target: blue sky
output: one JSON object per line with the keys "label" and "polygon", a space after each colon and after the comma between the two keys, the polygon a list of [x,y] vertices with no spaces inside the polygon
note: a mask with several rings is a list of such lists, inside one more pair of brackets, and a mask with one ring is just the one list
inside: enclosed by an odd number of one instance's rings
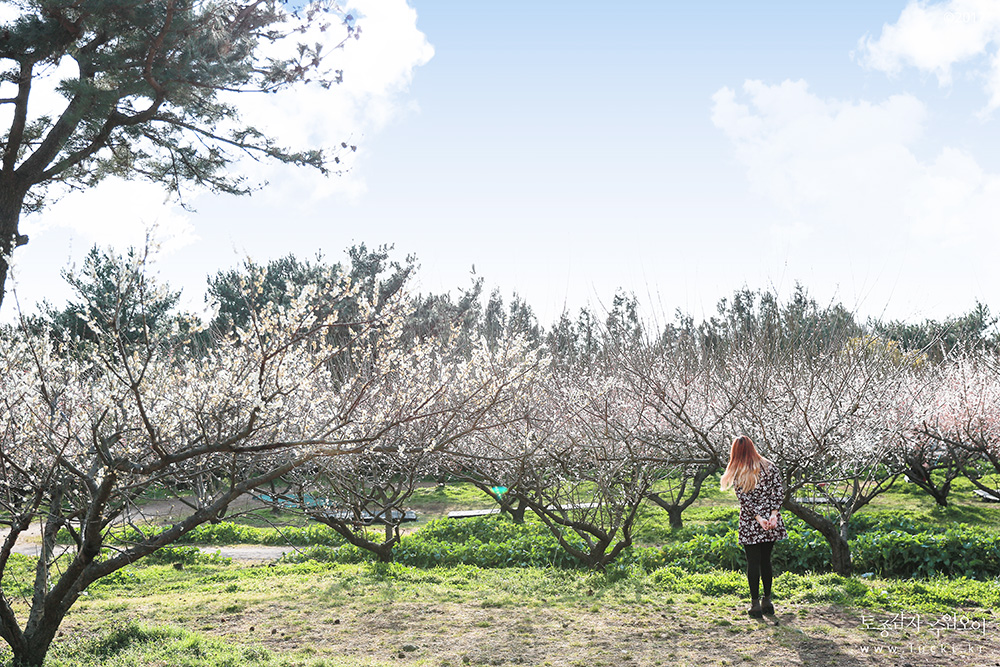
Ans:
{"label": "blue sky", "polygon": [[208,274],[234,265],[246,254],[260,261],[292,252],[338,259],[351,243],[394,244],[400,257],[413,252],[422,264],[416,291],[445,291],[469,284],[472,266],[489,288],[525,296],[545,325],[565,309],[609,303],[617,288],[635,292],[656,318],[670,318],[677,307],[699,318],[713,313],[716,301],[745,286],[788,292],[799,281],[821,302],[839,300],[862,315],[914,320],[967,312],[978,299],[1000,311],[1000,270],[996,267],[1000,194],[999,69],[1000,11],[984,0],[929,3],[887,2],[545,2],[515,7],[493,3],[426,0],[355,0],[363,33],[341,56],[348,84],[325,99],[305,90],[279,107],[247,110],[299,141],[331,143],[344,135],[361,146],[349,174],[329,181],[278,166],[244,165],[251,177],[270,182],[262,192],[243,200],[193,193],[194,213],[185,213],[146,186],[123,182],[70,198],[25,225],[33,240],[16,259],[19,299],[27,309],[43,295],[57,302],[65,293],[57,274],[95,243],[124,247],[139,240],[143,226],[157,220],[163,244],[156,269],[196,307]]}

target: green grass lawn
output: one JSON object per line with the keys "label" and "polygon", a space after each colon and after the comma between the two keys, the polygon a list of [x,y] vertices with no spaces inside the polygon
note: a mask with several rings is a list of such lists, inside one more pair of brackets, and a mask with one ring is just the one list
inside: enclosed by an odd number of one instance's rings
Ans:
{"label": "green grass lawn", "polygon": [[286,666],[417,664],[421,665],[504,664],[592,665],[637,664],[740,664],[739,655],[759,656],[761,644],[767,645],[770,664],[848,664],[869,645],[904,647],[915,642],[928,647],[936,640],[932,629],[900,628],[882,637],[883,623],[899,616],[921,615],[928,624],[957,609],[972,619],[986,620],[994,631],[984,636],[958,629],[945,633],[945,642],[965,642],[1000,661],[996,582],[932,580],[922,582],[782,574],[775,581],[777,618],[758,622],[745,616],[745,581],[741,572],[725,571],[691,574],[670,566],[648,573],[637,570],[609,573],[539,568],[414,568],[397,565],[334,565],[311,562],[275,565],[197,564],[178,569],[169,565],[135,565],[95,585],[71,612],[51,653],[50,666]]}
{"label": "green grass lawn", "polygon": [[[958,523],[977,525],[993,530],[1000,530],[1000,503],[985,503],[972,494],[973,485],[964,478],[954,480],[947,508],[938,506],[928,494],[901,478],[890,490],[876,497],[861,513],[867,513],[891,510],[905,512],[915,520],[933,527],[945,527]],[[451,511],[497,507],[496,501],[469,483],[440,483],[429,481],[417,488],[406,506],[417,514],[418,521],[403,526],[408,533],[419,529],[429,521],[445,516]],[[733,492],[719,490],[717,474],[705,482],[698,500],[682,514],[686,525],[700,525],[710,520],[716,508],[738,508]],[[226,520],[239,524],[263,528],[292,526],[304,527],[314,523],[302,514],[288,511],[275,512],[268,508],[258,508],[232,515]],[[657,544],[671,538],[666,512],[649,502],[642,509],[636,532],[636,541],[640,544]]]}
{"label": "green grass lawn", "polygon": [[[885,579],[874,576],[841,577],[828,573],[776,573],[776,620],[757,621],[746,617],[746,581],[742,572],[733,570],[687,571],[668,563],[649,569],[633,564],[598,573],[583,570],[529,567],[482,568],[466,565],[421,568],[370,563],[283,562],[264,564],[214,562],[198,557],[183,563],[138,563],[94,584],[69,613],[46,664],[67,667],[92,666],[293,667],[400,665],[541,665],[594,667],[601,665],[735,665],[753,662],[768,665],[902,665],[901,652],[911,651],[910,664],[976,665],[1000,663],[1000,581],[955,578]],[[902,512],[926,526],[944,528],[961,523],[998,531],[1000,507],[975,500],[967,481],[958,480],[947,508],[938,507],[929,496],[902,482],[862,512]],[[685,531],[670,531],[665,512],[650,504],[643,508],[636,539],[641,544],[658,546],[717,522],[738,507],[734,497],[709,481],[702,496],[684,515]],[[416,493],[410,506],[422,516],[416,530],[451,510],[491,507],[494,501],[470,485],[429,483]],[[293,513],[257,509],[230,518],[264,541],[278,525],[288,534],[317,530],[318,526]],[[16,556],[4,578],[4,590],[23,619],[33,576],[30,558]],[[947,627],[942,618],[964,617],[968,627]],[[989,632],[974,632],[971,623],[984,623]]]}

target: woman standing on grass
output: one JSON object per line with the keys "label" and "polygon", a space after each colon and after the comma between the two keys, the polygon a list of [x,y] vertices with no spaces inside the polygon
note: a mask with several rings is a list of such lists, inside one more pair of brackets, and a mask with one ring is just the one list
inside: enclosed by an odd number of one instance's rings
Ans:
{"label": "woman standing on grass", "polygon": [[[721,478],[721,486],[723,490],[733,487],[740,503],[738,538],[746,553],[748,581],[752,600],[748,613],[751,617],[761,618],[763,614],[775,614],[771,599],[772,575],[771,553],[775,542],[788,536],[779,511],[785,493],[779,472],[774,464],[760,455],[748,436],[740,436],[732,442],[729,464]],[[763,579],[763,600],[760,599],[760,583]]]}

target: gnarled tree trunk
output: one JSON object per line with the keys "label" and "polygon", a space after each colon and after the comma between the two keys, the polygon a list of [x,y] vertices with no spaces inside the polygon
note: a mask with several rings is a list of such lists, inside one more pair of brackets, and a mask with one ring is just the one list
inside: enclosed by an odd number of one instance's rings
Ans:
{"label": "gnarled tree trunk", "polygon": [[821,533],[827,541],[831,550],[831,566],[834,572],[842,576],[850,576],[852,572],[852,563],[850,547],[846,537],[847,524],[838,525],[829,519],[792,500],[786,500],[783,505],[787,509],[810,526]]}
{"label": "gnarled tree trunk", "polygon": [[0,306],[2,306],[6,288],[6,281],[9,274],[9,259],[16,248],[27,243],[28,237],[19,233],[19,221],[26,190],[19,186],[12,176],[2,175],[0,179]]}

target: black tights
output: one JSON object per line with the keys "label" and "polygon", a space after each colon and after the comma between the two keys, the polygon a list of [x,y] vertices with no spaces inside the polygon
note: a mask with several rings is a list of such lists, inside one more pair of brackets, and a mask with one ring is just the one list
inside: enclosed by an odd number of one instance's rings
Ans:
{"label": "black tights", "polygon": [[774,542],[763,542],[765,543],[743,545],[747,560],[747,576],[752,599],[758,599],[760,595],[759,585],[762,579],[764,597],[770,598],[772,586],[772,569],[771,556]]}

